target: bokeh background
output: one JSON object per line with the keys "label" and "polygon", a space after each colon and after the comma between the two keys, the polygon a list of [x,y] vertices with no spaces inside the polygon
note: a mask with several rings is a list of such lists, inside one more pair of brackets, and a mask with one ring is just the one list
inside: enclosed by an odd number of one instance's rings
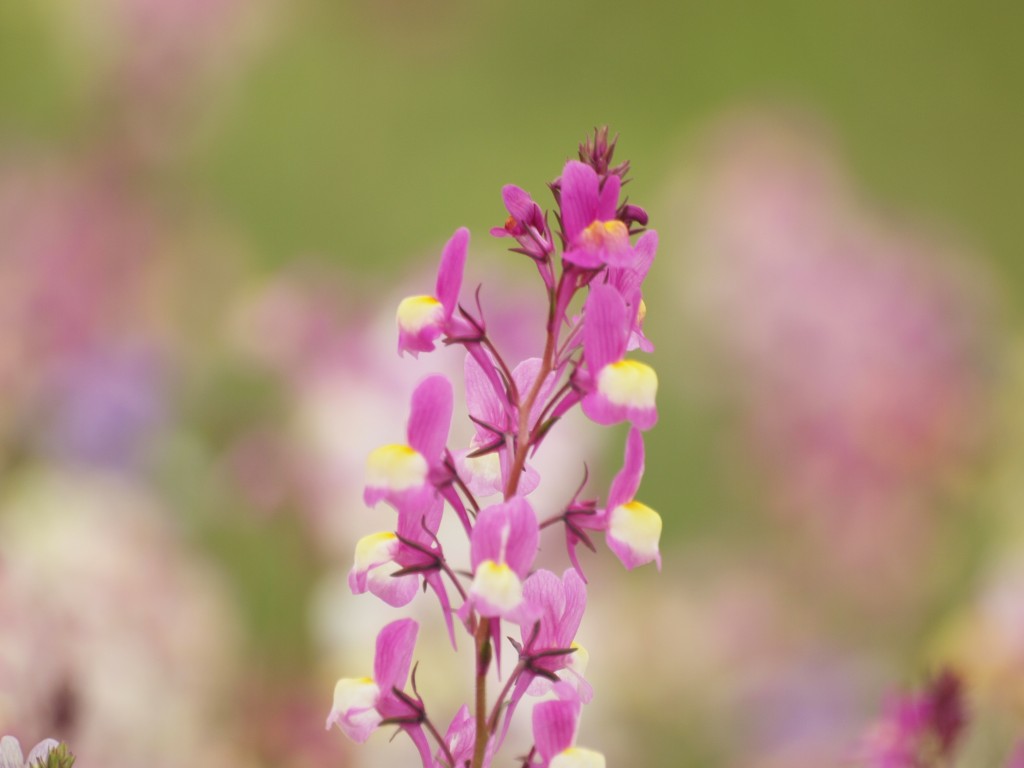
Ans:
{"label": "bokeh background", "polygon": [[[536,299],[533,269],[486,234],[505,219],[499,187],[513,181],[543,200],[546,186],[594,125],[620,132],[619,158],[632,160],[631,200],[647,208],[662,240],[645,299],[662,389],[641,498],[664,517],[664,571],[624,572],[606,550],[589,558],[590,610],[581,633],[598,697],[586,711],[580,740],[607,753],[610,765],[811,768],[847,764],[886,696],[949,664],[966,678],[974,727],[962,764],[999,765],[1024,720],[1024,350],[1020,216],[1024,190],[1023,14],[1009,2],[521,2],[511,6],[464,0],[38,0],[0,3],[0,732],[69,740],[83,766],[407,766],[412,752],[380,734],[364,749],[322,729],[334,680],[369,669],[374,632],[394,614],[346,591],[354,541],[382,525],[360,502],[364,455],[401,434],[409,391],[427,371],[459,371],[458,358],[396,359],[391,313],[401,296],[429,289],[439,247],[458,225],[472,229],[471,272],[519,357],[537,352],[523,309]],[[586,455],[598,495],[619,465],[624,434],[574,421],[550,456],[543,504],[564,503]],[[462,692],[439,626],[423,642],[421,675],[445,720]]]}

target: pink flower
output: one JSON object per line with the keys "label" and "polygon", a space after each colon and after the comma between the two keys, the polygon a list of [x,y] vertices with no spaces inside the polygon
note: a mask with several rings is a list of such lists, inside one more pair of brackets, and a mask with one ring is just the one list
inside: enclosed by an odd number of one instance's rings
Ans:
{"label": "pink flower", "polygon": [[433,351],[437,338],[452,331],[455,326],[453,318],[462,281],[470,232],[465,228],[459,228],[444,246],[438,271],[434,296],[423,295],[407,297],[400,302],[396,317],[399,334],[398,347],[399,354],[408,351],[416,358],[419,352]]}
{"label": "pink flower", "polygon": [[431,480],[442,472],[443,456],[450,428],[453,408],[452,384],[443,375],[433,375],[423,380],[413,392],[409,419],[407,423],[407,444],[389,444],[375,450],[368,456],[364,502],[371,507],[384,500],[395,506],[417,499],[428,502],[433,496]]}
{"label": "pink flower", "polygon": [[471,539],[471,560],[474,576],[469,595],[471,604],[481,616],[506,618],[516,622],[525,619],[523,583],[538,551],[539,529],[535,514],[529,503],[523,497],[516,497],[508,501],[485,508],[478,515]]}
{"label": "pink flower", "polygon": [[642,434],[634,427],[630,432],[627,441],[623,467],[613,480],[610,488],[604,517],[607,544],[628,570],[653,561],[661,569],[661,558],[658,546],[663,523],[657,512],[634,499],[644,472],[645,455]]}
{"label": "pink flower", "polygon": [[419,505],[402,505],[399,509],[397,530],[374,533],[360,539],[356,546],[353,568],[349,571],[348,582],[353,594],[370,592],[391,606],[400,607],[409,603],[418,591],[421,576],[425,585],[430,587],[438,598],[453,646],[456,642],[450,601],[441,576],[446,558],[437,537],[443,511],[443,500],[436,496],[426,507],[426,511],[421,514]]}
{"label": "pink flower", "polygon": [[[721,365],[716,386],[739,412],[743,447],[751,454],[734,460],[754,465],[769,481],[763,501],[790,524],[797,515],[812,554],[823,556],[823,572],[866,601],[905,604],[919,595],[936,531],[934,505],[949,498],[950,480],[968,471],[990,425],[991,352],[986,347],[984,274],[937,239],[862,201],[837,160],[818,136],[762,118],[726,127],[711,160],[709,178],[696,196],[701,205],[694,212],[691,268],[683,277],[699,314],[701,336]],[[890,587],[881,591],[862,577],[867,568]]]}
{"label": "pink flower", "polygon": [[410,735],[426,765],[430,765],[430,750],[421,726],[423,711],[421,703],[403,692],[408,678],[419,625],[414,619],[400,619],[385,626],[377,636],[373,678],[340,679],[335,686],[333,706],[326,720],[326,729],[336,726],[356,742],[365,742],[372,731],[382,724],[391,722],[398,725]]}
{"label": "pink flower", "polygon": [[587,368],[586,375],[578,377],[578,383],[585,392],[581,403],[584,413],[596,423],[608,425],[627,420],[642,430],[652,428],[658,419],[655,401],[658,383],[657,376],[653,369],[645,364],[624,358],[633,324],[625,302],[619,292],[607,285],[596,285],[591,288],[586,305],[584,324],[584,354]]}
{"label": "pink flower", "polygon": [[560,179],[560,198],[562,222],[567,245],[563,260],[582,268],[593,269],[607,265],[621,267],[630,263],[634,257],[627,224],[616,217],[621,178],[613,173],[602,180],[591,166],[579,161],[568,161]]}
{"label": "pink flower", "polygon": [[579,575],[583,575],[575,548],[582,542],[591,550],[595,549],[587,530],[605,531],[608,546],[628,570],[655,561],[660,570],[661,564],[659,545],[663,522],[657,512],[635,499],[644,470],[644,447],[642,433],[634,426],[627,437],[623,467],[613,480],[604,509],[596,509],[596,501],[572,502],[561,517],[565,527],[567,547],[570,561]]}

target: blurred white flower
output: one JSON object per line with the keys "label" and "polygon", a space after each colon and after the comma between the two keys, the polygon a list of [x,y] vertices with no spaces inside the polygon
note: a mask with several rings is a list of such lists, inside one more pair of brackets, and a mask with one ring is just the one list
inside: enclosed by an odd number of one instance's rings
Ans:
{"label": "blurred white flower", "polygon": [[142,491],[121,481],[94,475],[37,471],[11,480],[0,504],[0,721],[23,734],[54,735],[69,743],[82,764],[121,768],[215,765],[207,759],[222,738],[219,708],[232,673],[236,633],[229,602],[216,576],[196,557],[188,553],[177,533]]}

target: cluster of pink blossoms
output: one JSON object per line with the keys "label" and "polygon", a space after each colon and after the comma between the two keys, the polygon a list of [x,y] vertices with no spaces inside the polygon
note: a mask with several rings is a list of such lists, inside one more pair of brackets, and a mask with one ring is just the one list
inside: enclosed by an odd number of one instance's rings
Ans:
{"label": "cluster of pink blossoms", "polygon": [[[475,428],[470,445],[461,450],[448,447],[454,404],[452,382],[439,374],[424,379],[413,393],[405,443],[379,447],[369,456],[364,500],[369,505],[387,504],[398,514],[394,528],[359,540],[348,582],[355,593],[370,592],[391,606],[406,606],[421,587],[436,594],[454,646],[461,626],[474,643],[475,701],[458,709],[444,735],[434,724],[410,674],[419,624],[408,617],[388,624],[378,633],[373,677],[338,680],[328,721],[361,743],[379,726],[395,725],[412,739],[426,768],[482,768],[493,764],[523,696],[544,696],[532,709],[532,747],[519,749],[523,766],[546,768],[598,768],[605,765],[603,754],[575,746],[581,708],[593,694],[584,676],[586,651],[574,641],[586,605],[586,583],[576,550],[580,543],[594,551],[592,532],[603,532],[608,546],[628,569],[659,560],[660,516],[635,498],[644,470],[643,431],[655,426],[657,378],[651,367],[626,357],[627,351],[653,349],[643,333],[642,285],[656,252],[657,234],[645,228],[648,214],[619,198],[629,163],[611,164],[615,143],[602,128],[579,147],[579,161],[567,161],[560,178],[549,185],[557,203],[555,231],[549,225],[550,216],[523,190],[509,184],[502,192],[509,219],[491,235],[515,240],[513,251],[531,258],[542,278],[548,302],[542,355],[517,362],[504,359],[489,336],[478,292],[471,308],[460,301],[469,232],[459,228],[443,249],[434,294],[403,299],[397,311],[399,353],[431,352],[439,342],[464,347],[467,413]],[[540,472],[529,463],[553,426],[577,403],[589,419],[604,425],[630,422],[624,463],[603,500],[579,498],[582,488],[557,511],[536,510],[528,498],[540,481]],[[571,565],[562,576],[534,567],[543,528],[562,527]],[[495,698],[487,695],[487,677],[493,659],[500,669],[502,621],[519,626],[519,640],[508,639],[518,658]],[[437,535],[446,508],[453,512],[469,540],[470,563],[450,563]],[[479,500],[499,494],[502,501],[485,505]]]}

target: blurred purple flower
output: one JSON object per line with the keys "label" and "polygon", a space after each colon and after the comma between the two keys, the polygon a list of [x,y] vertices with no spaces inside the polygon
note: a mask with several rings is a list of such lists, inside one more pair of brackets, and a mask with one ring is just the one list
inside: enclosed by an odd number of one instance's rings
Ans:
{"label": "blurred purple flower", "polygon": [[62,365],[50,390],[51,407],[46,411],[43,441],[47,452],[58,459],[99,467],[129,470],[138,468],[148,438],[164,423],[166,407],[164,370],[154,354],[139,348],[111,348],[98,350]]}

